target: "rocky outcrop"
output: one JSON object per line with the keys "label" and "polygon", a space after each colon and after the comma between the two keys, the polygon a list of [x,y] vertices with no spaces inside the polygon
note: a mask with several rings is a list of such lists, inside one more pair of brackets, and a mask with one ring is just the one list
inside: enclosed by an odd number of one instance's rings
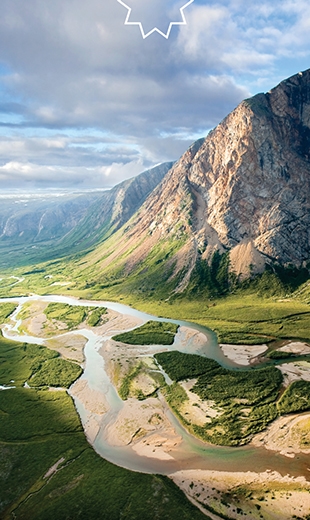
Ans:
{"label": "rocky outcrop", "polygon": [[310,259],[310,69],[284,81],[266,94],[259,94],[243,102],[231,113],[205,138],[194,143],[174,166],[148,198],[124,235],[124,240],[131,244],[140,243],[131,253],[127,262],[130,271],[147,257],[155,242],[162,240],[180,240],[180,251],[173,257],[177,270],[192,270],[197,258],[209,258],[215,250],[231,252],[231,267],[239,274],[246,276],[251,273],[263,270],[266,262],[292,263],[299,266]]}

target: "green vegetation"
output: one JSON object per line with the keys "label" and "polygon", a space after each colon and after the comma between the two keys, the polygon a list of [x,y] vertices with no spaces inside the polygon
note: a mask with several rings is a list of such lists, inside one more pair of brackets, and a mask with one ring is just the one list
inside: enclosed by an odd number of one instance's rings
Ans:
{"label": "green vegetation", "polygon": [[6,340],[0,337],[0,384],[9,385],[10,381],[14,380],[14,385],[19,386],[23,385],[27,381],[32,386],[38,387],[45,386],[55,387],[59,386],[67,388],[78,378],[82,371],[79,365],[60,359],[58,353],[42,346],[27,344],[22,344]]}
{"label": "green vegetation", "polygon": [[102,324],[103,320],[103,316],[107,313],[107,309],[103,307],[99,307],[89,311],[89,312],[87,320],[87,324],[92,327],[98,326],[98,325]]}
{"label": "green vegetation", "polygon": [[[307,269],[285,268],[275,265],[261,275],[240,284],[228,278],[229,290],[225,292],[225,283],[221,274],[226,268],[228,257],[215,255],[209,267],[199,260],[188,288],[184,294],[175,294],[174,289],[182,280],[184,273],[180,271],[176,277],[171,278],[173,267],[172,256],[177,251],[175,241],[158,243],[142,264],[137,265],[136,270],[129,276],[125,275],[122,263],[126,262],[127,255],[117,266],[113,263],[102,270],[93,266],[94,261],[98,262],[97,267],[109,256],[110,251],[101,247],[86,257],[69,259],[66,263],[55,261],[42,264],[31,270],[14,270],[15,275],[26,279],[11,287],[10,273],[2,274],[3,280],[0,284],[0,295],[19,295],[34,292],[39,294],[64,293],[77,297],[91,299],[103,299],[121,301],[144,311],[169,318],[193,321],[213,329],[222,343],[246,344],[270,343],[284,339],[297,339],[303,341],[310,341],[310,292]],[[203,282],[211,268],[215,284],[220,284],[216,290],[208,290]],[[109,239],[111,251],[115,247],[120,236],[118,232]],[[67,287],[52,285],[49,276],[58,283],[71,282]],[[201,271],[198,277],[197,270]],[[225,297],[219,295],[225,293]]]}
{"label": "green vegetation", "polygon": [[49,320],[54,320],[65,323],[69,329],[75,328],[79,325],[84,321],[87,320],[87,324],[94,327],[99,325],[102,321],[102,316],[106,314],[107,310],[106,308],[96,307],[97,308],[90,307],[78,306],[60,303],[51,303],[45,308],[44,312],[46,316]]}
{"label": "green vegetation", "polygon": [[173,384],[169,386],[167,385],[164,389],[164,394],[167,400],[167,401],[171,407],[177,414],[181,419],[182,420],[183,419],[182,415],[181,417],[179,411],[180,405],[182,405],[185,401],[189,400],[185,390],[179,384],[174,382]]}
{"label": "green vegetation", "polygon": [[85,320],[86,316],[86,309],[81,306],[72,306],[68,304],[58,303],[49,303],[44,312],[46,316],[49,320],[55,320],[66,323],[68,328],[72,328],[77,326]]}
{"label": "green vegetation", "polygon": [[206,297],[215,297],[227,294],[229,291],[230,286],[233,281],[233,277],[229,273],[229,264],[230,262],[228,253],[221,254],[216,250],[213,255],[210,262],[199,257],[192,272],[189,284],[186,290],[186,294],[189,296],[197,296],[202,294]]}
{"label": "green vegetation", "polygon": [[21,344],[11,341],[5,339],[0,336],[0,382],[5,385],[9,385],[10,381],[14,380],[15,386],[22,385],[44,365],[44,363],[60,355],[56,352],[48,349],[42,346],[27,344]]}
{"label": "green vegetation", "polygon": [[[143,243],[141,242],[136,243],[122,254],[112,261],[108,262],[109,257],[119,244],[119,240],[123,240],[122,231],[117,232],[104,244],[102,244],[79,263],[78,259],[73,268],[74,272],[74,278],[79,288],[92,294],[97,291],[118,294],[122,292],[148,298],[165,299],[167,295],[173,292],[178,284],[182,279],[183,273],[173,277],[175,262],[174,256],[186,241],[185,226],[179,222],[176,226],[174,237],[158,242],[143,260],[135,265],[129,277],[126,266],[129,255]],[[96,272],[94,274],[93,263],[96,263]],[[129,229],[131,222],[129,221],[127,227]]]}
{"label": "green vegetation", "polygon": [[154,355],[155,358],[172,380],[177,381],[187,379],[191,379],[210,372],[214,374],[215,372],[220,373],[225,370],[216,361],[197,355],[185,354],[177,351],[158,353]]}
{"label": "green vegetation", "polygon": [[295,354],[291,352],[289,352],[278,350],[273,350],[267,354],[267,357],[274,360],[280,360],[300,357]]}
{"label": "green vegetation", "polygon": [[232,401],[243,400],[249,407],[260,403],[273,402],[277,399],[283,379],[281,371],[276,368],[271,366],[266,368],[242,371],[222,369],[219,374],[219,370],[215,370],[215,373],[211,371],[198,377],[197,383],[193,386],[193,391],[198,394],[200,398],[206,400],[208,399],[213,400],[220,406],[224,406]]}
{"label": "green vegetation", "polygon": [[134,367],[123,379],[120,387],[118,392],[121,398],[121,399],[126,400],[129,396],[131,384],[135,377],[138,375],[142,368],[143,365],[144,364],[140,363]]}
{"label": "green vegetation", "polygon": [[175,335],[179,326],[172,323],[153,321],[149,321],[141,326],[131,331],[121,334],[115,335],[112,339],[128,344],[139,345],[150,345],[154,344],[163,345],[169,345],[173,344]]}
{"label": "green vegetation", "polygon": [[143,400],[156,394],[157,390],[166,384],[164,377],[158,369],[152,357],[147,358],[138,356],[138,357],[123,358],[116,361],[114,359],[113,368],[113,382],[118,392],[121,399],[125,400],[131,397]]}
{"label": "green vegetation", "polygon": [[[0,380],[3,385],[13,379],[17,388],[0,392],[0,458],[1,462],[0,481],[0,517],[4,520],[9,520],[13,517],[17,520],[50,520],[54,518],[60,520],[83,518],[94,520],[99,518],[133,520],[140,518],[147,520],[202,520],[207,518],[188,501],[183,493],[168,478],[131,472],[111,464],[99,457],[88,444],[71,398],[65,391],[52,391],[22,388],[23,383],[32,373],[31,365],[54,358],[55,353],[35,345],[23,345],[0,338]],[[58,462],[58,470],[46,477],[49,469]]]}
{"label": "green vegetation", "polygon": [[307,410],[310,408],[310,382],[301,380],[294,382],[286,389],[278,403],[278,408],[281,414],[296,412]]}
{"label": "green vegetation", "polygon": [[0,323],[4,323],[7,319],[15,310],[17,306],[13,303],[3,303],[5,304],[0,304]]}
{"label": "green vegetation", "polygon": [[[71,398],[67,395],[65,391],[52,391],[28,389],[19,387],[15,389],[0,392],[1,425],[0,428],[0,447],[2,442],[14,442],[18,443],[23,440],[30,439],[37,436],[41,439],[48,435],[52,435],[59,432],[70,434],[83,431],[78,417],[72,408]],[[43,410],[42,414],[38,414],[38,409]],[[27,416],[29,425],[25,425]],[[58,411],[57,418],[55,413],[56,409]],[[17,421],[20,416],[22,421]]]}
{"label": "green vegetation", "polygon": [[65,388],[69,388],[74,381],[81,375],[82,371],[81,367],[75,363],[69,362],[63,359],[56,358],[45,362],[37,372],[33,375],[29,381],[30,386],[40,387],[43,386],[50,386],[54,387],[59,386]]}
{"label": "green vegetation", "polygon": [[249,441],[254,433],[261,431],[272,421],[277,417],[286,413],[302,411],[310,408],[310,382],[298,381],[290,385],[279,399],[283,379],[282,372],[273,366],[258,369],[238,370],[229,370],[222,367],[215,361],[196,355],[185,354],[178,352],[168,352],[154,355],[157,360],[172,380],[177,381],[188,379],[198,378],[191,390],[203,400],[212,402],[219,413],[203,426],[190,424],[180,411],[180,407],[188,397],[184,389],[176,383],[164,389],[167,401],[183,422],[191,431],[206,441],[221,445],[236,445],[243,444]]}
{"label": "green vegetation", "polygon": [[204,321],[208,323],[208,326],[216,331],[220,342],[224,343],[243,344],[253,344],[268,343],[280,339],[287,339],[292,338],[307,341],[310,339],[310,316],[309,307],[293,300],[279,301],[264,299],[246,293],[241,296],[238,295],[232,296],[224,300],[218,300],[204,310]]}

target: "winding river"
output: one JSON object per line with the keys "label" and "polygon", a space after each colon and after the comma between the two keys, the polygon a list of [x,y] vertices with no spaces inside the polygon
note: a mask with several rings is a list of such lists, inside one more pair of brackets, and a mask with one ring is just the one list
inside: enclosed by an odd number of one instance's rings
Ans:
{"label": "winding river", "polygon": [[[181,469],[204,469],[222,471],[247,471],[262,472],[267,470],[276,471],[283,475],[302,476],[309,478],[309,455],[300,454],[291,459],[274,452],[260,448],[249,446],[236,448],[212,446],[198,440],[188,433],[169,409],[166,409],[167,416],[182,439],[182,443],[171,454],[171,459],[165,460],[138,455],[131,446],[119,447],[109,444],[106,438],[105,432],[108,425],[112,423],[123,406],[123,402],[119,397],[105,370],[104,361],[99,352],[103,342],[112,336],[106,337],[99,336],[89,329],[77,329],[76,334],[82,335],[88,340],[84,349],[85,361],[84,371],[81,378],[87,381],[90,388],[100,392],[109,406],[109,411],[104,415],[100,425],[100,429],[93,444],[94,449],[104,458],[113,463],[131,470],[149,473],[169,474]],[[210,330],[199,325],[184,321],[161,318],[144,313],[125,305],[113,302],[80,300],[68,297],[56,295],[41,296],[34,295],[27,297],[5,298],[0,299],[0,303],[17,302],[18,306],[12,317],[14,325],[6,324],[3,328],[3,335],[7,338],[13,340],[39,344],[44,343],[44,339],[17,333],[21,322],[17,317],[24,303],[33,301],[56,302],[80,306],[106,307],[123,315],[136,317],[145,322],[150,319],[158,321],[168,321],[197,330],[205,335],[206,341],[195,353],[214,359],[224,366],[232,368],[238,366],[226,358],[218,346],[215,334]],[[169,348],[193,353],[193,349],[190,341],[185,345],[177,335],[174,344]],[[83,404],[78,398],[74,398],[76,407],[84,425],[88,413]]]}

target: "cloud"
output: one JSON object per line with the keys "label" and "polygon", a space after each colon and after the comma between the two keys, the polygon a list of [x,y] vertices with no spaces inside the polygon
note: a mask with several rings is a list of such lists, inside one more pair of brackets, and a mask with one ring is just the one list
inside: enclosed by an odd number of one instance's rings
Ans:
{"label": "cloud", "polygon": [[56,187],[65,188],[73,186],[86,189],[91,188],[109,188],[122,181],[133,177],[147,169],[142,160],[138,161],[133,161],[125,164],[119,163],[112,163],[111,165],[102,167],[87,167],[83,166],[67,167],[48,166],[31,163],[24,163],[13,161],[0,166],[0,183],[8,189],[22,187],[26,189],[34,189],[48,187]]}
{"label": "cloud", "polygon": [[[50,3],[39,0],[2,0],[0,24],[0,148],[1,186],[28,179],[27,182],[66,183],[84,182],[114,183],[160,161],[177,159],[195,136],[204,135],[244,98],[261,90],[268,90],[285,77],[307,67],[310,44],[310,7],[305,0],[276,0],[272,3],[264,0],[254,4],[243,0],[197,0],[185,10],[187,26],[173,27],[168,41],[155,33],[143,41],[138,26],[123,26],[127,10],[115,0],[54,0]],[[165,0],[165,6],[175,1]]]}

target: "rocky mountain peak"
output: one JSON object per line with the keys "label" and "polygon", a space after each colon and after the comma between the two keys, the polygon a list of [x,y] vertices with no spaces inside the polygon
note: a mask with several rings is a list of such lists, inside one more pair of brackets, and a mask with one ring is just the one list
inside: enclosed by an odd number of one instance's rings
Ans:
{"label": "rocky mountain peak", "polygon": [[194,212],[193,227],[194,234],[204,229],[206,243],[216,243],[214,233],[222,246],[231,250],[248,242],[257,253],[255,263],[260,271],[263,263],[258,261],[259,256],[284,263],[291,262],[298,265],[310,258],[310,237],[309,232],[310,210],[310,69],[284,81],[266,94],[259,94],[243,102],[216,127],[199,146],[193,160],[184,168],[185,155],[170,173],[182,179],[186,176],[192,191]]}

